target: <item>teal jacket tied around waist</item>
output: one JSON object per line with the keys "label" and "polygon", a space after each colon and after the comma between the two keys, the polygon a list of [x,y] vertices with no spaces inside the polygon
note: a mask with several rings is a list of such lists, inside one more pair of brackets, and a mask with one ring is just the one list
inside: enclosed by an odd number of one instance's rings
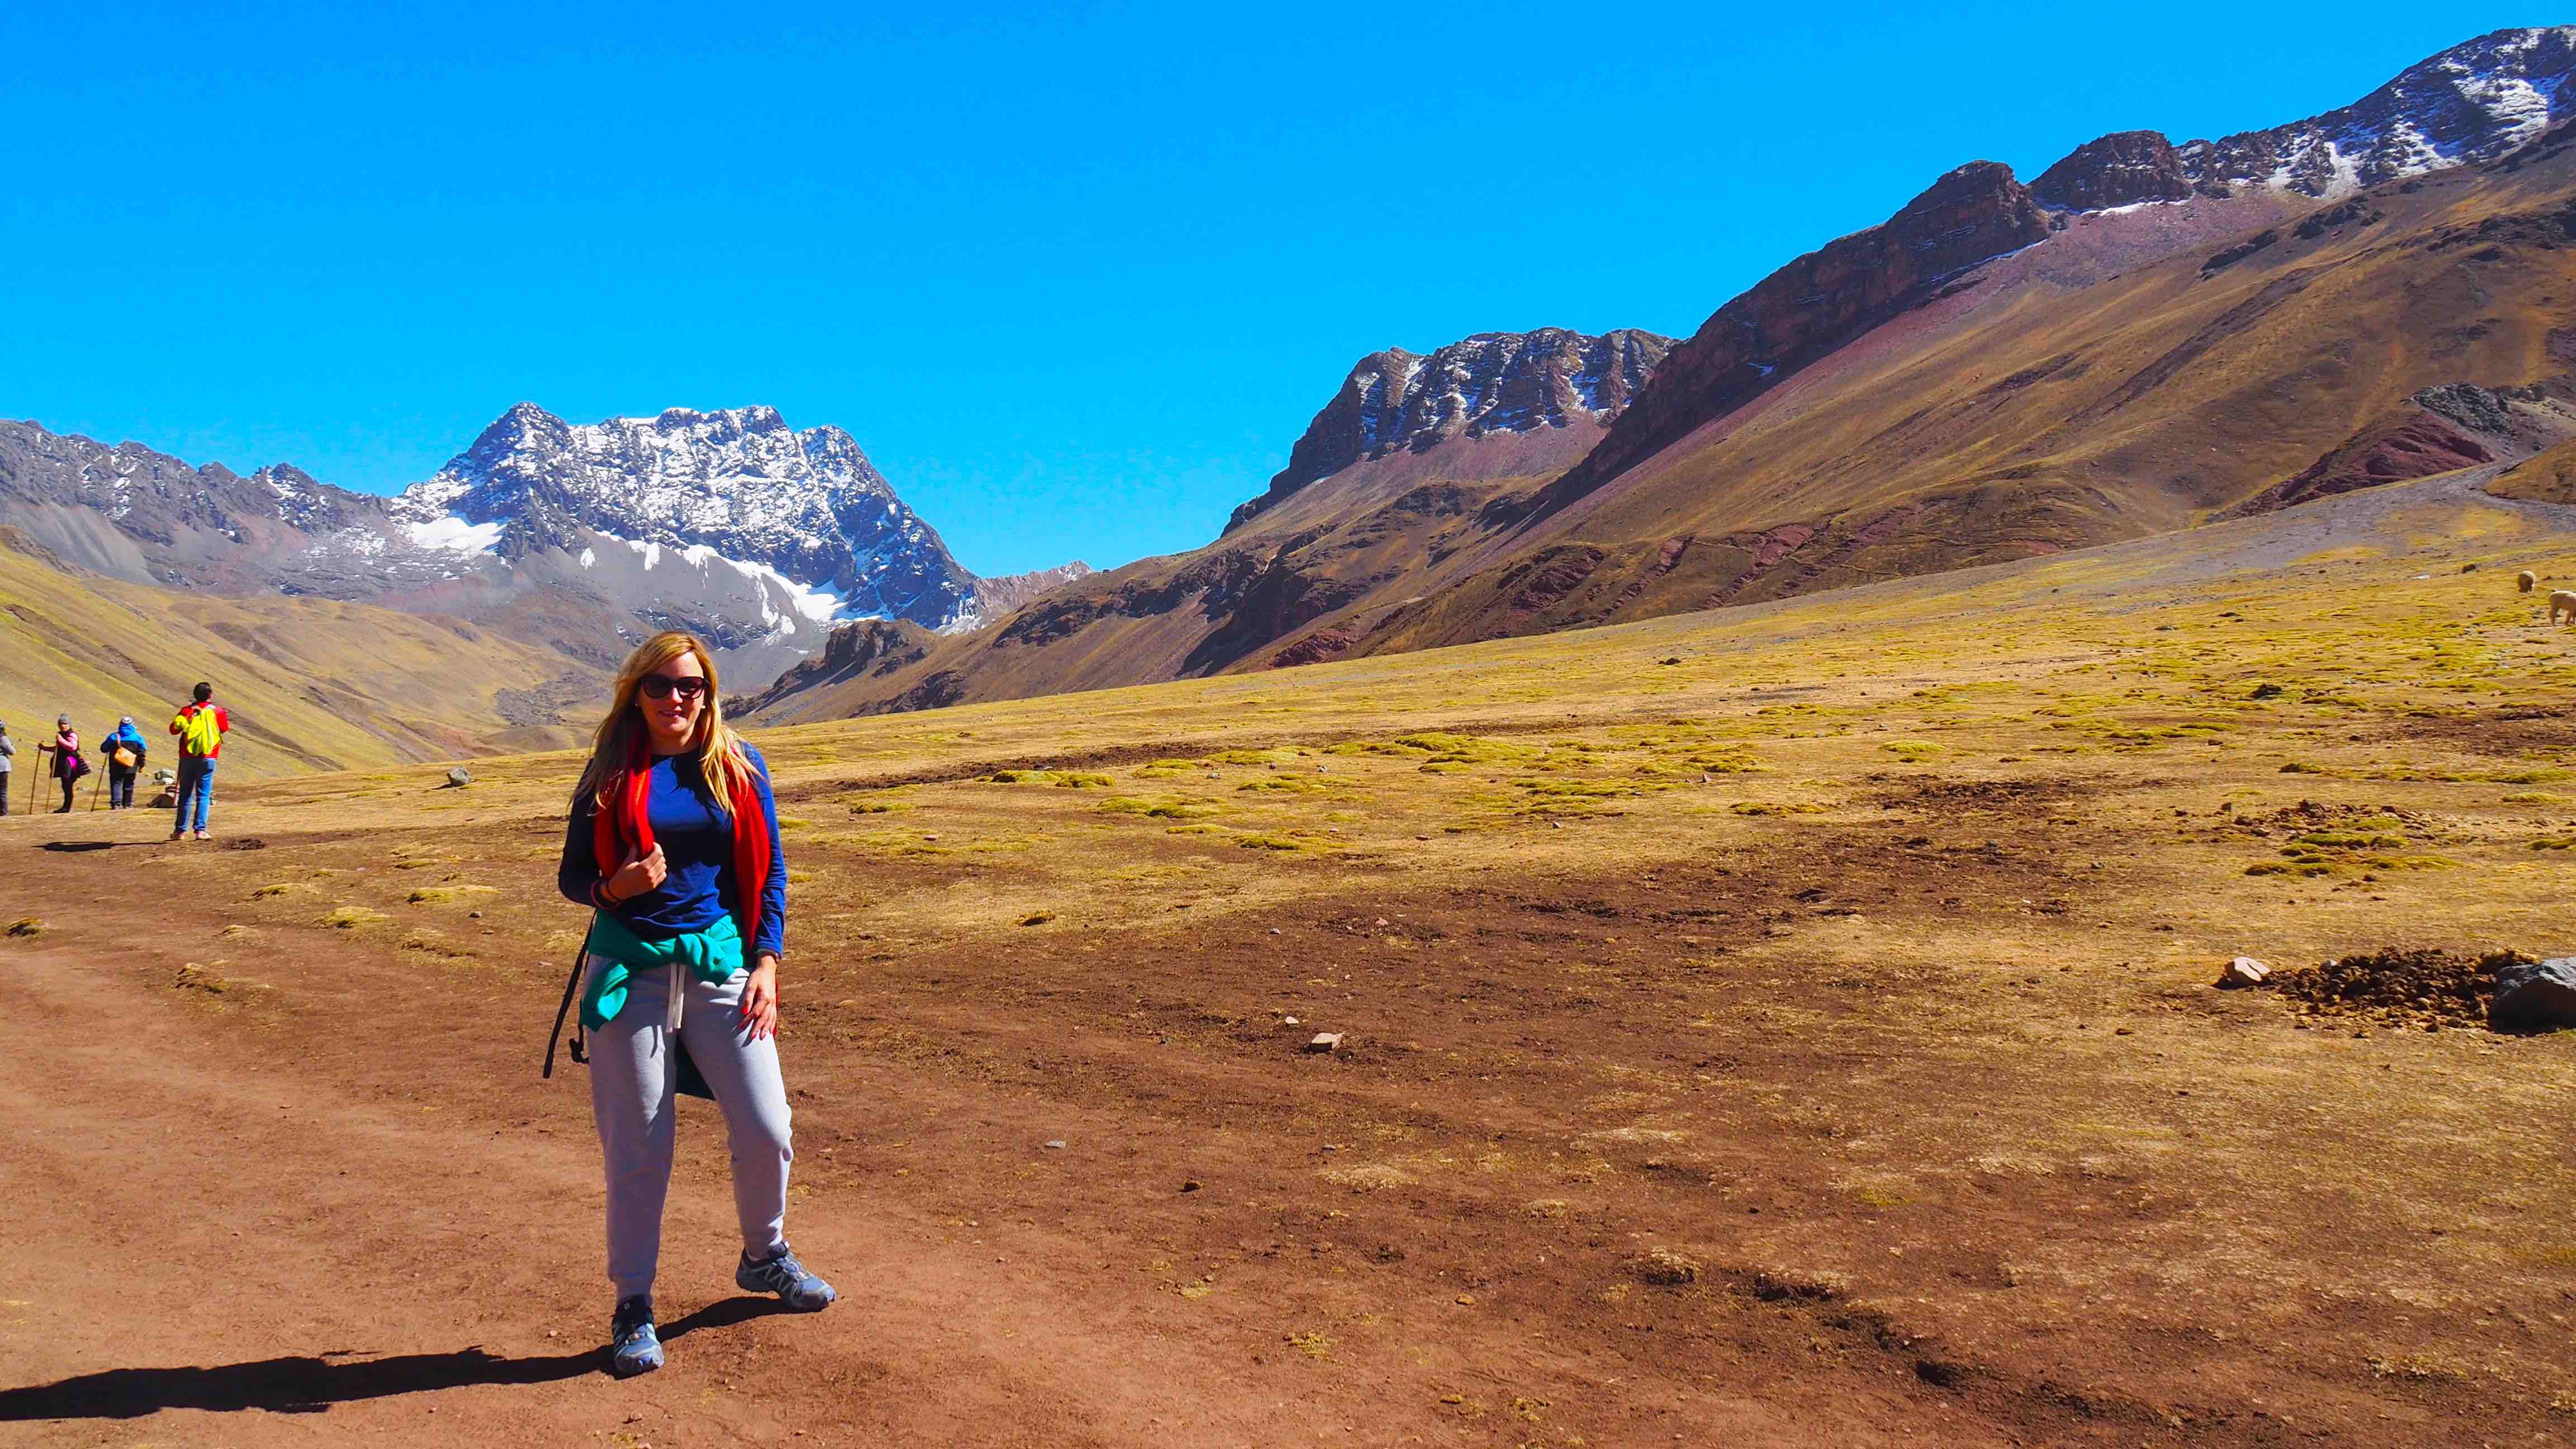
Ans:
{"label": "teal jacket tied around waist", "polygon": [[638,971],[664,968],[676,961],[682,963],[691,975],[710,983],[724,983],[745,966],[740,929],[730,914],[721,916],[705,930],[658,941],[643,939],[605,911],[594,916],[585,950],[607,962],[595,972],[582,1000],[583,1027],[595,1031],[616,1018],[627,1000],[629,979]]}

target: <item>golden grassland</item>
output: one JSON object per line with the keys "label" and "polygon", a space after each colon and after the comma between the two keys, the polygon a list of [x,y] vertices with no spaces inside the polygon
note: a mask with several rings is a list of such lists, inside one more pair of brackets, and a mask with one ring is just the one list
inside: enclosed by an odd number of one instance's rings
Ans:
{"label": "golden grassland", "polygon": [[[1175,1134],[1201,1130],[1164,1093],[1267,1064],[1282,1021],[1353,1034],[1346,1069],[1203,1108],[1218,1133],[1281,1139],[1280,1211],[1391,1240],[1423,1214],[1536,1246],[1539,1262],[1410,1296],[1351,1277],[1269,1283],[1224,1238],[1124,1202],[1142,1272],[1225,1333],[1397,1377],[1459,1370],[1441,1323],[1540,1278],[1556,1285],[1530,1332],[1636,1350],[1638,1324],[1706,1323],[1723,1300],[1787,1316],[1836,1364],[1869,1352],[1848,1315],[1864,1309],[1927,1385],[2003,1384],[2033,1416],[2079,1401],[2156,1434],[2217,1403],[2391,1442],[2472,1420],[2563,1427],[2575,1245],[2561,1217],[2576,1182],[2563,1142],[2576,1040],[2298,1013],[2270,994],[2215,992],[2217,966],[2241,952],[2287,967],[2382,944],[2568,952],[2576,860],[2576,639],[2512,586],[2516,569],[2576,579],[2576,537],[2545,511],[2422,486],[2216,531],[1762,607],[1289,671],[758,732],[776,779],[793,888],[792,999],[818,1056],[1068,1103]],[[245,933],[382,951],[535,999],[579,938],[574,915],[546,898],[574,755],[486,759],[463,791],[419,767],[266,781],[224,796],[220,823],[265,851],[157,854],[135,870],[171,892],[221,894]],[[1558,1437],[1602,1404],[1523,1364],[1435,1402],[1553,1400]],[[1005,1213],[931,1171],[899,1188],[963,1225]],[[236,982],[214,962],[226,999],[292,1023],[294,981]],[[1036,1059],[1036,1022],[1072,1023],[1093,1046],[1053,1076]],[[1484,917],[1550,928],[1479,935]]]}

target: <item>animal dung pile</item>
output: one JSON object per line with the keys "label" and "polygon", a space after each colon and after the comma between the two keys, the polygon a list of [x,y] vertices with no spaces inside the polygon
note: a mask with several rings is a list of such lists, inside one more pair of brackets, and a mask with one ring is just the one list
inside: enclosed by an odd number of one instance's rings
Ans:
{"label": "animal dung pile", "polygon": [[2485,1024],[2499,967],[2533,960],[2519,952],[2502,951],[2471,958],[2434,948],[2403,949],[2388,947],[2376,952],[2330,959],[2318,965],[2272,972],[2265,984],[2297,1004],[2302,1017],[2366,1018],[2392,1026],[2469,1026]]}

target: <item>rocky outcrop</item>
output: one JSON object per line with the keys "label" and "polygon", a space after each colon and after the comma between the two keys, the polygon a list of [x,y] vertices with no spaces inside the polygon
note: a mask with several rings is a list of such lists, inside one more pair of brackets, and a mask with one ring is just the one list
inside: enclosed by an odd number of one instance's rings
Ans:
{"label": "rocky outcrop", "polygon": [[2094,211],[2146,202],[2183,200],[2193,195],[2193,184],[2175,148],[2162,133],[2150,130],[2115,132],[2084,145],[2049,168],[2030,184],[2030,192],[2045,205],[2076,211]]}
{"label": "rocky outcrop", "polygon": [[1398,348],[1374,353],[1357,364],[1293,447],[1289,460],[1262,495],[1238,507],[1226,525],[1229,533],[1305,486],[1359,462],[1404,451],[1423,452],[1451,439],[1564,426],[1579,413],[1603,422],[1618,414],[1645,385],[1672,346],[1672,339],[1629,328],[1593,336],[1547,327],[1527,333],[1481,333],[1421,357]]}
{"label": "rocky outcrop", "polygon": [[2357,489],[2412,480],[2493,460],[2494,454],[2484,445],[2430,411],[2410,410],[2361,432],[2316,460],[2309,468],[2227,511],[2225,517],[2250,516]]}
{"label": "rocky outcrop", "polygon": [[1974,264],[2041,241],[2051,233],[2048,214],[2003,164],[1979,160],[1946,174],[1882,225],[1843,237],[1786,265],[1717,310],[1690,340],[1675,348],[1594,452],[1539,496],[1539,511],[1551,511],[1583,496],[1703,424],[1732,410],[1766,387],[1931,297],[1942,284]]}
{"label": "rocky outcrop", "polygon": [[1077,560],[1064,565],[1012,575],[978,578],[974,584],[974,617],[979,623],[997,620],[1053,591],[1097,572],[1084,562]]}
{"label": "rocky outcrop", "polygon": [[790,668],[766,689],[730,712],[745,718],[778,698],[861,676],[886,676],[925,658],[933,636],[918,626],[900,621],[872,619],[847,624],[830,632],[821,652]]}

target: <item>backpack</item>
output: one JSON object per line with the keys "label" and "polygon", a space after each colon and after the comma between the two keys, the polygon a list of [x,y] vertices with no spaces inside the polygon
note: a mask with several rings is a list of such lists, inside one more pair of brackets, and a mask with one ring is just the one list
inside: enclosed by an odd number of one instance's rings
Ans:
{"label": "backpack", "polygon": [[216,710],[210,705],[199,705],[182,712],[181,753],[194,757],[206,758],[219,746],[222,732],[218,725]]}

